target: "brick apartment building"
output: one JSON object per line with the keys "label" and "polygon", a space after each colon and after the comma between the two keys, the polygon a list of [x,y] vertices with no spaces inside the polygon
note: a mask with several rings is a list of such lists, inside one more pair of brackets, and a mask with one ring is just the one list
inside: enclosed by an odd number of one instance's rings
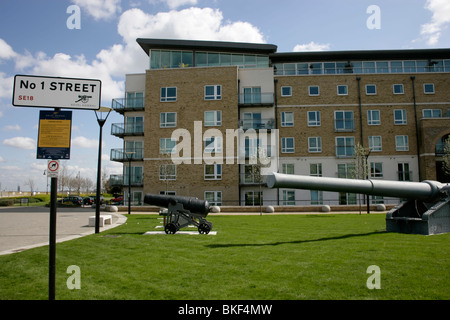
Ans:
{"label": "brick apartment building", "polygon": [[[355,145],[364,147],[362,157],[366,161],[369,179],[417,181],[428,180],[448,181],[442,170],[443,143],[450,136],[450,49],[278,53],[276,45],[209,41],[136,39],[149,58],[149,68],[145,73],[126,75],[125,96],[112,101],[112,108],[124,116],[124,123],[112,124],[111,134],[124,139],[124,148],[111,150],[111,160],[124,162],[124,175],[111,176],[111,184],[124,186],[125,195],[130,184],[133,204],[141,204],[145,193],[186,195],[206,199],[215,205],[259,205],[261,200],[264,205],[297,205],[356,204],[358,195],[310,190],[268,189],[252,164],[257,154],[269,159],[271,168],[279,172],[294,174],[350,178],[355,170]],[[372,197],[371,203],[387,203],[394,200]]]}

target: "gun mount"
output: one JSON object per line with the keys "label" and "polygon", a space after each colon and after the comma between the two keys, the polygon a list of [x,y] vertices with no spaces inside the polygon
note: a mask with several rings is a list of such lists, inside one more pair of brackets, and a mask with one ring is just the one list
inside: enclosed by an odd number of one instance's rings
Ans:
{"label": "gun mount", "polygon": [[210,211],[210,206],[208,201],[199,200],[198,198],[179,196],[171,196],[147,194],[144,198],[144,203],[161,207],[168,208],[167,212],[162,212],[163,215],[167,216],[167,220],[165,226],[164,226],[166,234],[174,234],[180,229],[192,224],[197,227],[200,234],[208,234],[212,229],[212,223],[205,219]]}
{"label": "gun mount", "polygon": [[391,197],[398,198],[406,200],[389,211],[386,216],[386,227],[387,231],[406,233],[424,234],[426,235],[444,233],[450,232],[450,186],[436,181],[410,182],[378,180],[363,180],[322,177],[317,177],[274,173],[268,176],[267,182],[268,188],[282,188],[303,189],[327,191],[353,193]]}

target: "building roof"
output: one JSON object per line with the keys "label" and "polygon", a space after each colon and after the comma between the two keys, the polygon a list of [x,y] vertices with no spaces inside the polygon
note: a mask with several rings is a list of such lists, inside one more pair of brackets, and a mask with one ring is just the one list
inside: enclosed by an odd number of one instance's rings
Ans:
{"label": "building roof", "polygon": [[277,52],[277,46],[270,44],[246,43],[236,42],[214,41],[186,40],[158,39],[138,38],[136,41],[149,56],[149,50],[153,49],[172,50],[182,50],[205,51],[230,52],[261,54],[269,54]]}
{"label": "building roof", "polygon": [[392,60],[411,60],[446,59],[450,59],[450,49],[403,49],[399,50],[389,50],[345,51],[326,51],[304,52],[298,52],[276,53],[270,54],[270,58],[273,63],[300,62],[329,61],[361,61]]}

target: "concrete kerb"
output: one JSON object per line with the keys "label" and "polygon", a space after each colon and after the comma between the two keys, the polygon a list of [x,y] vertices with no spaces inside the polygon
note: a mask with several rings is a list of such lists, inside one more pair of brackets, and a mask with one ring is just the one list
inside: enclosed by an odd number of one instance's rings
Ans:
{"label": "concrete kerb", "polygon": [[[125,223],[127,219],[125,215],[109,212],[108,214],[112,215],[117,219],[113,219],[113,223],[103,226],[105,227],[100,227],[100,232],[102,232],[116,227]],[[48,242],[43,242],[26,246],[23,246],[16,248],[3,251],[0,252],[0,255],[5,255],[19,252],[37,247],[48,246],[50,242],[46,241]],[[56,239],[56,243],[60,243],[76,239],[85,236],[90,235],[95,233],[95,228],[91,227],[89,231],[65,237]]]}

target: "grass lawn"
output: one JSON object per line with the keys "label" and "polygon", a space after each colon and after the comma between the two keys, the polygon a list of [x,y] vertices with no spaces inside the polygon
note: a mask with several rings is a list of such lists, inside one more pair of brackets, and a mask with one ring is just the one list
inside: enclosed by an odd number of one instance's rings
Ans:
{"label": "grass lawn", "polygon": [[[385,232],[385,214],[360,215],[318,214],[314,215],[215,216],[208,217],[218,235],[142,235],[148,231],[154,231],[161,221],[157,215],[130,215],[126,224],[104,232],[57,244],[56,255],[56,299],[113,299],[178,300],[245,300],[252,299],[275,300],[324,299],[450,299],[450,234],[428,236],[391,233]],[[0,257],[0,299],[48,299],[48,246]],[[71,275],[66,272],[70,265],[79,266],[81,275],[81,289],[68,290],[66,282]],[[367,268],[372,265],[379,266],[381,289],[368,289],[366,282],[373,273],[367,274]]]}

